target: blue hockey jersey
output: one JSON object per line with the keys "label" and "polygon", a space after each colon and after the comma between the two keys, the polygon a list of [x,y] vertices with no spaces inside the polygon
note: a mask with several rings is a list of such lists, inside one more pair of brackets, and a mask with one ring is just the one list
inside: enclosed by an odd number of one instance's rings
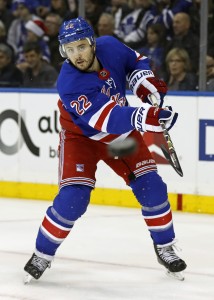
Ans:
{"label": "blue hockey jersey", "polygon": [[59,105],[61,116],[60,120],[62,126],[66,129],[86,136],[91,139],[106,143],[110,143],[116,140],[122,140],[126,138],[134,128],[131,121],[132,115],[136,108],[129,106],[126,97],[126,85],[127,75],[131,73],[135,70],[150,70],[148,58],[142,57],[136,52],[114,38],[109,36],[104,36],[96,39],[96,56],[103,68],[100,72],[83,72],[74,67],[67,58],[62,67],[58,78],[57,87],[60,98]]}

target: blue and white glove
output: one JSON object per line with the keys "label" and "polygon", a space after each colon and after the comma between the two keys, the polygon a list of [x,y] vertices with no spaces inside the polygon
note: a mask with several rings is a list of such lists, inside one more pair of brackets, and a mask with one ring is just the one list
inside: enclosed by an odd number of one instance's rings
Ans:
{"label": "blue and white glove", "polygon": [[152,106],[146,103],[144,103],[141,107],[135,110],[132,116],[132,124],[136,129],[137,130],[141,132],[154,132],[158,133],[163,132],[163,128],[161,127],[160,122],[164,122],[166,130],[170,130],[176,122],[178,115],[177,113],[173,112],[172,107],[170,106],[164,108],[160,108]]}

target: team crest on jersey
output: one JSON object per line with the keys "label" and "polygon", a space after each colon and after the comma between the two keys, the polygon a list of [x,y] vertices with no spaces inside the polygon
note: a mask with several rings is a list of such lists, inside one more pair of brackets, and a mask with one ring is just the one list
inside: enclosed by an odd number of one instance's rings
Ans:
{"label": "team crest on jersey", "polygon": [[99,73],[99,79],[103,80],[107,80],[109,78],[110,74],[111,73],[107,70],[103,68]]}
{"label": "team crest on jersey", "polygon": [[79,172],[84,172],[84,164],[76,164],[76,171]]}
{"label": "team crest on jersey", "polygon": [[106,95],[112,100],[114,101],[121,106],[125,106],[126,102],[126,98],[120,96],[120,93],[112,94],[115,92],[116,86],[114,79],[111,77],[104,82],[108,85],[103,85],[102,90],[101,88],[101,93],[105,94]]}

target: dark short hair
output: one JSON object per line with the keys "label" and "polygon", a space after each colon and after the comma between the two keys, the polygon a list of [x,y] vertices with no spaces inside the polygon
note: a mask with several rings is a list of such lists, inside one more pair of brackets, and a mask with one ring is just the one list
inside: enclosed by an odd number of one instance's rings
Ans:
{"label": "dark short hair", "polygon": [[40,45],[36,42],[28,42],[24,44],[23,51],[25,53],[32,51],[34,51],[39,54],[41,53],[41,49]]}

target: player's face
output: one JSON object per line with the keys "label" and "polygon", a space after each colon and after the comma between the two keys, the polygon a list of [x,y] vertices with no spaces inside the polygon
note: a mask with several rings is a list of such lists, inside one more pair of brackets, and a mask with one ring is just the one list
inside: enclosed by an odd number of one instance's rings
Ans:
{"label": "player's face", "polygon": [[67,44],[65,44],[65,50],[68,57],[73,65],[77,68],[82,71],[90,71],[94,61],[95,56],[95,52],[94,47],[89,45],[89,43],[86,39],[78,41]]}

